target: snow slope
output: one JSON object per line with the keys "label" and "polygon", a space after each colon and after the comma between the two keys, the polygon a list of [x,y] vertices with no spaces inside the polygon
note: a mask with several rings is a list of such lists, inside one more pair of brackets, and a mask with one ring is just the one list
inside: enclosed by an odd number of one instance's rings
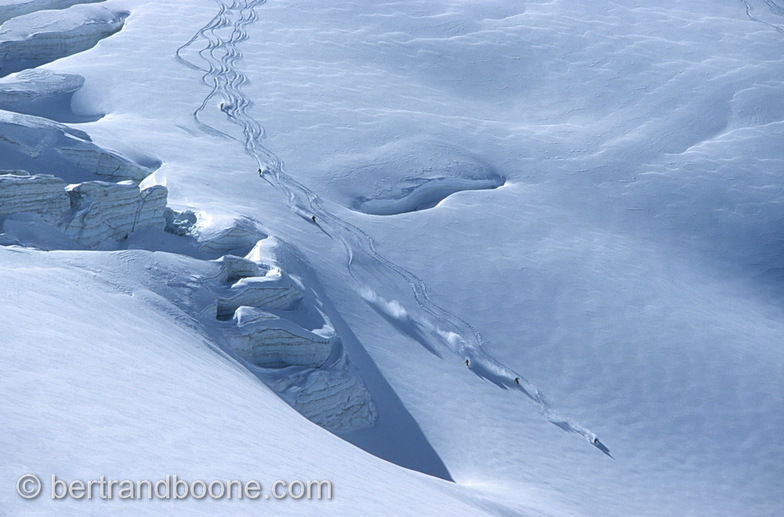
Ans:
{"label": "snow slope", "polygon": [[[120,425],[118,436],[141,436],[151,450],[133,448],[135,462],[148,466],[125,474],[132,463],[123,438],[103,437],[104,451],[88,458],[63,444],[72,444],[108,412],[68,401],[49,414],[56,390],[44,390],[28,410],[5,396],[3,414],[14,414],[4,451],[29,450],[3,471],[4,490],[27,468],[121,471],[123,476],[171,467],[197,476],[254,476],[253,464],[303,475],[316,462],[348,494],[333,501],[335,514],[780,515],[784,505],[777,486],[784,475],[784,357],[782,336],[782,12],[776,2],[687,0],[670,6],[640,6],[633,2],[105,2],[111,12],[131,12],[123,29],[96,47],[45,66],[51,72],[84,76],[66,121],[94,120],[74,126],[92,139],[52,123],[34,122],[57,142],[71,134],[150,173],[142,186],[167,185],[170,207],[197,211],[203,247],[195,252],[187,237],[142,233],[127,246],[179,252],[139,261],[166,261],[174,277],[254,238],[229,222],[246,218],[283,243],[279,258],[307,289],[312,289],[380,413],[374,427],[339,433],[366,452],[351,447],[302,419],[259,381],[207,346],[153,362],[166,374],[149,380],[131,368],[114,397],[128,397],[128,390],[151,387],[150,408],[183,402],[184,411],[151,411],[165,422]],[[157,275],[140,269],[113,273],[125,257],[144,252],[42,252],[0,249],[11,273],[3,276],[4,364],[25,364],[55,339],[32,330],[45,302],[67,291],[101,293],[43,315],[44,320],[71,322],[65,358],[144,329],[152,343],[164,335],[189,350],[197,343],[221,341],[214,328],[181,308],[190,290],[156,293],[154,303],[128,301],[126,322],[99,311],[113,291],[146,293],[138,287]],[[246,418],[232,404],[207,403],[207,418],[184,403],[199,399],[190,371],[208,375],[218,393],[250,393],[239,406],[279,411],[275,419]],[[152,437],[194,426],[211,446],[204,461],[191,448],[175,456]],[[104,355],[68,372],[74,380],[117,378]],[[4,394],[38,377],[38,362],[7,379]],[[139,505],[140,512],[208,512],[211,506]],[[22,156],[3,166],[41,173],[47,162]],[[0,497],[8,514],[51,508]],[[256,432],[282,447],[260,450],[246,438]],[[96,339],[84,339],[89,318],[106,318]],[[57,286],[35,280],[65,268],[69,279]],[[10,285],[36,285],[28,307]],[[86,421],[85,427],[61,426],[55,437],[47,435],[60,419]],[[614,462],[584,440],[600,435]],[[41,261],[46,267],[24,274],[16,264]],[[398,464],[456,482],[453,484],[401,469]],[[377,489],[401,492],[386,506]],[[308,432],[306,456],[292,437]]]}
{"label": "snow slope", "polygon": [[[45,253],[7,248],[3,250],[2,311],[3,410],[1,512],[5,515],[104,515],[128,510],[137,515],[183,514],[200,515],[223,513],[254,515],[264,511],[319,515],[325,512],[352,513],[361,507],[372,513],[413,513],[417,507],[434,513],[445,507],[472,514],[483,512],[482,506],[465,500],[457,486],[403,470],[363,453],[296,414],[271,391],[214,347],[186,314],[130,276],[134,268],[157,270],[150,279],[164,284],[171,273],[189,269],[193,275],[209,274],[199,261],[162,253],[134,251],[104,253],[56,252]],[[55,473],[62,479],[92,479],[103,473],[108,478],[161,479],[168,473],[177,473],[181,479],[259,479],[266,484],[278,479],[328,479],[331,474],[342,473],[334,482],[334,501],[200,501],[191,499],[164,504],[145,501],[92,502],[80,501],[23,500],[14,493],[13,479],[26,472]],[[368,481],[387,491],[381,498],[367,495]],[[395,486],[396,496],[387,487]]]}

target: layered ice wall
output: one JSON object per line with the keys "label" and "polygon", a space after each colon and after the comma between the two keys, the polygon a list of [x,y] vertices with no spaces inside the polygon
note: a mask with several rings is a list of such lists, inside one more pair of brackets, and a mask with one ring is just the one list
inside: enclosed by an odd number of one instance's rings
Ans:
{"label": "layered ice wall", "polygon": [[308,369],[299,371],[282,379],[272,386],[276,391],[305,417],[327,429],[339,432],[350,431],[368,427],[376,421],[377,415],[368,391],[361,378],[352,372],[347,366],[328,369]]}
{"label": "layered ice wall", "polygon": [[[167,191],[164,186],[154,186],[142,189],[130,181],[115,183],[92,181],[68,185],[63,180],[52,175],[31,175],[24,171],[0,172],[0,225],[6,233],[14,234],[14,224],[7,221],[25,220],[25,216],[34,216],[35,220],[27,222],[47,226],[52,230],[56,228],[79,246],[95,249],[116,247],[116,241],[124,239],[142,228],[165,228],[164,211],[166,207]],[[33,244],[46,248],[53,247],[45,242],[38,241]],[[55,248],[63,241],[58,239]]]}
{"label": "layered ice wall", "polygon": [[[302,291],[278,270],[274,270],[263,276],[249,276],[240,278],[228,288],[223,296],[218,299],[217,315],[219,318],[237,315],[236,311],[243,306],[257,307],[262,306],[268,309],[280,309],[285,310],[294,307],[302,298]],[[244,324],[249,321],[250,314],[237,323]]]}
{"label": "layered ice wall", "polygon": [[228,350],[242,361],[303,416],[333,432],[344,432],[373,426],[378,416],[369,391],[361,377],[351,364],[341,341],[328,317],[317,308],[320,303],[317,295],[283,272],[274,258],[275,239],[263,239],[244,259],[228,256],[222,258],[222,285],[217,286],[216,316],[224,320],[230,312],[232,319],[221,326]]}
{"label": "layered ice wall", "polygon": [[0,228],[4,233],[3,242],[34,245],[46,249],[66,247],[111,248],[137,230],[151,227],[164,229],[167,191],[162,185],[141,189],[137,184],[151,173],[150,169],[94,144],[86,133],[52,120],[79,121],[70,108],[71,95],[85,84],[81,76],[26,69],[93,47],[97,41],[120,30],[127,13],[111,11],[103,7],[69,0],[46,2],[36,0],[25,2],[3,2],[0,8],[0,76],[23,70],[0,81],[0,166],[8,170],[0,173]]}
{"label": "layered ice wall", "polygon": [[18,213],[29,213],[41,216],[44,220],[55,223],[64,219],[70,208],[69,198],[66,192],[66,185],[63,180],[51,175],[31,175],[24,171],[0,171],[0,219]]}
{"label": "layered ice wall", "polygon": [[[14,225],[7,220],[18,220],[24,214],[36,216],[24,224],[26,233],[34,226],[47,225],[44,235],[35,230],[36,237],[27,236],[31,244],[48,249],[68,245],[62,236],[52,232],[58,229],[78,247],[103,248],[114,246],[114,241],[125,238],[135,231],[148,227],[165,228],[164,212],[167,195],[166,187],[156,186],[140,189],[138,183],[150,173],[149,169],[92,143],[86,133],[42,117],[0,110],[0,152],[3,167],[10,169],[0,176],[0,220],[3,230],[18,240],[22,235],[15,235]],[[121,180],[115,184],[97,178]]]}
{"label": "layered ice wall", "polygon": [[134,231],[149,227],[161,229],[165,227],[164,212],[167,200],[167,189],[162,186],[154,186],[143,189],[129,181],[114,183],[93,181],[68,186],[67,191],[73,213],[70,219],[62,225],[65,234],[76,242],[90,248],[98,248],[109,242],[128,238]]}
{"label": "layered ice wall", "polygon": [[44,69],[29,69],[17,73],[13,76],[0,79],[0,104],[5,109],[12,109],[18,112],[21,105],[36,99],[63,93],[71,93],[82,87],[84,83],[84,78],[78,75],[52,72]]}
{"label": "layered ice wall", "polygon": [[229,335],[228,341],[234,352],[255,365],[270,368],[277,368],[294,365],[315,368],[322,366],[330,356],[338,341],[334,331],[318,333],[307,330],[292,322],[255,307],[243,306],[236,310],[233,320],[236,327]]}

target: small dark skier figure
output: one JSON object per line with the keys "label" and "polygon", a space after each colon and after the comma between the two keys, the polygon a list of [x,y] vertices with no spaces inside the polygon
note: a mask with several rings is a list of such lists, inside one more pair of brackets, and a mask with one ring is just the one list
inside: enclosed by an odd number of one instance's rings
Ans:
{"label": "small dark skier figure", "polygon": [[520,383],[520,379],[519,377],[515,377],[514,380],[515,383],[519,385]]}
{"label": "small dark skier figure", "polygon": [[593,445],[600,450],[605,454],[613,459],[614,459],[609,450],[598,438],[599,437],[594,437],[591,443]]}
{"label": "small dark skier figure", "polygon": [[468,359],[465,360],[465,365],[468,367],[470,367],[470,360]]}
{"label": "small dark skier figure", "polygon": [[311,217],[312,222],[315,224],[316,224],[316,217],[317,216],[313,215]]}

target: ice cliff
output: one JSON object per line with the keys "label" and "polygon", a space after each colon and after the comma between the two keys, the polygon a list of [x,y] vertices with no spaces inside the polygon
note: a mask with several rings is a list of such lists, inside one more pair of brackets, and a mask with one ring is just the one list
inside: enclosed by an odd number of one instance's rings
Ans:
{"label": "ice cliff", "polygon": [[166,207],[167,191],[164,186],[153,186],[142,190],[130,181],[115,183],[99,181],[92,181],[68,186],[67,191],[73,213],[70,219],[62,225],[65,234],[76,242],[90,248],[99,248],[109,242],[124,239],[137,230],[148,227],[163,229],[166,225],[163,214]]}
{"label": "ice cliff", "polygon": [[[22,214],[35,215],[40,222],[56,228],[75,243],[86,248],[99,249],[116,247],[116,241],[124,239],[134,232],[144,228],[164,228],[165,222],[163,214],[166,207],[167,192],[164,186],[154,186],[142,189],[130,181],[115,183],[92,181],[68,185],[63,180],[52,175],[31,175],[24,171],[0,171],[0,223],[6,218],[18,219]],[[4,226],[5,231],[13,233],[12,229]]]}
{"label": "ice cliff", "polygon": [[18,213],[30,213],[40,215],[44,221],[56,223],[64,219],[70,208],[69,198],[65,190],[66,186],[64,181],[51,175],[31,175],[25,171],[0,171],[0,219]]}
{"label": "ice cliff", "polygon": [[321,304],[317,294],[286,274],[279,265],[276,250],[278,243],[274,238],[259,241],[245,258],[226,256],[220,259],[222,270],[218,287],[217,311],[218,319],[225,319],[230,312],[232,318],[224,322],[222,328],[227,350],[242,361],[284,399],[308,419],[334,432],[347,431],[372,426],[377,418],[377,411],[364,381],[351,364],[340,338],[328,318],[319,308]]}

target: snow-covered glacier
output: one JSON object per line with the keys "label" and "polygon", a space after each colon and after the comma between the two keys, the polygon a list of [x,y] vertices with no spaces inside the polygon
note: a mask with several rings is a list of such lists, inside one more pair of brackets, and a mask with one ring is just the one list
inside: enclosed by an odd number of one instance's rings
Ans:
{"label": "snow-covered glacier", "polygon": [[778,0],[684,1],[664,6],[617,0],[606,3],[555,0],[409,1],[218,0],[160,1],[0,0],[0,366],[0,421],[0,515],[84,515],[129,511],[125,501],[22,499],[13,486],[26,473],[75,479],[157,479],[173,473],[194,479],[332,479],[336,492],[332,501],[143,500],[133,502],[132,512],[148,515],[293,513],[307,515],[782,515],[779,481],[784,475],[784,355],[782,351],[782,172],[784,6]]}
{"label": "snow-covered glacier", "polygon": [[63,10],[39,10],[7,20],[0,25],[0,75],[5,76],[11,73],[40,65],[90,48],[102,39],[120,30],[127,12],[113,12],[102,6],[82,4],[78,4]]}

